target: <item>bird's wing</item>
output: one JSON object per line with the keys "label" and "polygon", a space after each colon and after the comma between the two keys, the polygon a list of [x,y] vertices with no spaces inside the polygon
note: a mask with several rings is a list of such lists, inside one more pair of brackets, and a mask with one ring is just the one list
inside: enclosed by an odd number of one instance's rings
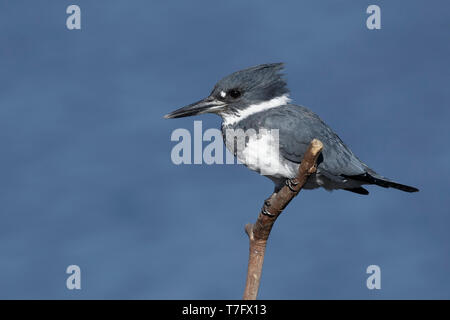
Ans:
{"label": "bird's wing", "polygon": [[311,141],[315,138],[320,140],[324,146],[319,162],[318,169],[331,178],[335,177],[350,176],[365,173],[368,168],[365,164],[361,162],[333,131],[315,114],[306,108],[294,105],[288,105],[272,109],[269,115],[265,117],[263,125],[268,128],[279,128],[280,154],[285,158],[293,162],[300,163]]}

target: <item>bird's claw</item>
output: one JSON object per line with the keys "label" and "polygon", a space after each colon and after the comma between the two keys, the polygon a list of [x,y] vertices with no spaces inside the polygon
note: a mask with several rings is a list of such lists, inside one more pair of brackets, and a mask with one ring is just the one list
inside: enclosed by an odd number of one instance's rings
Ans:
{"label": "bird's claw", "polygon": [[275,215],[269,212],[268,209],[271,206],[270,199],[266,199],[264,202],[263,209],[262,207],[261,213],[266,216],[271,217],[275,217]]}
{"label": "bird's claw", "polygon": [[297,192],[296,187],[297,186],[299,182],[294,178],[292,179],[288,179],[286,180],[286,184],[292,192]]}
{"label": "bird's claw", "polygon": [[275,215],[271,213],[264,207],[263,206],[261,213],[266,216],[274,218],[272,217],[275,217]]}

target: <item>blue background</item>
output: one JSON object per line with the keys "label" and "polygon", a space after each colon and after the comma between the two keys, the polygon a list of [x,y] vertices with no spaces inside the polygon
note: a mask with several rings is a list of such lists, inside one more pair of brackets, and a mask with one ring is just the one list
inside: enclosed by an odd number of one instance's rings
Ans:
{"label": "blue background", "polygon": [[[239,299],[243,291],[247,264],[248,244],[243,225],[255,220],[263,200],[272,192],[272,182],[239,165],[173,165],[170,159],[172,130],[179,128],[193,129],[193,120],[203,120],[203,129],[220,127],[220,118],[213,115],[175,120],[163,120],[163,114],[208,95],[217,80],[234,71],[257,64],[282,61],[286,63],[286,74],[294,101],[313,109],[331,126],[363,161],[385,176],[421,188],[419,193],[411,194],[369,186],[370,196],[361,196],[342,191],[328,192],[321,190],[303,192],[291,203],[277,222],[269,241],[259,298],[267,299],[340,298],[450,298],[449,135],[450,25],[448,1],[319,1],[73,1],[0,1],[0,298],[69,298]],[[82,8],[82,31],[66,30],[66,7],[74,2]],[[82,267],[82,290],[67,291],[65,270],[70,263]],[[366,29],[366,7],[372,3],[381,6],[382,30]],[[382,268],[381,290],[366,289],[366,267],[374,263]]]}

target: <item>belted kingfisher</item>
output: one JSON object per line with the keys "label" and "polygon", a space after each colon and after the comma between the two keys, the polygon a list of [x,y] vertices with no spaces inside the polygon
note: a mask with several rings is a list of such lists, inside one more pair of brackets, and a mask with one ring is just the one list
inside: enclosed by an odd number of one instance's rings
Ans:
{"label": "belted kingfisher", "polygon": [[[235,154],[240,161],[250,169],[267,176],[275,183],[275,190],[279,190],[287,181],[297,175],[299,164],[311,141],[315,138],[323,142],[323,150],[318,160],[316,173],[310,176],[303,189],[313,189],[322,187],[328,190],[341,189],[364,195],[369,193],[362,185],[376,185],[386,188],[392,187],[407,192],[418,192],[417,188],[394,182],[378,174],[359,159],[343,142],[336,133],[315,114],[307,108],[290,103],[289,90],[281,72],[283,63],[272,63],[259,65],[235,72],[223,78],[217,83],[208,97],[204,99],[167,114],[164,118],[178,118],[207,113],[215,113],[222,117],[222,133],[226,147]],[[227,139],[227,132],[231,129],[253,130],[266,133],[251,136],[245,139],[241,152],[236,152],[235,139]],[[273,139],[275,128],[279,139]],[[266,161],[254,161],[255,157]],[[268,154],[272,155],[267,159]]]}

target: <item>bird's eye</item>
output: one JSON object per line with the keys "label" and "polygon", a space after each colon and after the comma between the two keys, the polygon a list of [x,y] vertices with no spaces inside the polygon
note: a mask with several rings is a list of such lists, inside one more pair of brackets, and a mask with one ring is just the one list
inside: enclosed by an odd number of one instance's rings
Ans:
{"label": "bird's eye", "polygon": [[235,89],[231,89],[227,92],[227,96],[228,95],[234,99],[235,99],[241,96],[241,92],[239,90]]}

